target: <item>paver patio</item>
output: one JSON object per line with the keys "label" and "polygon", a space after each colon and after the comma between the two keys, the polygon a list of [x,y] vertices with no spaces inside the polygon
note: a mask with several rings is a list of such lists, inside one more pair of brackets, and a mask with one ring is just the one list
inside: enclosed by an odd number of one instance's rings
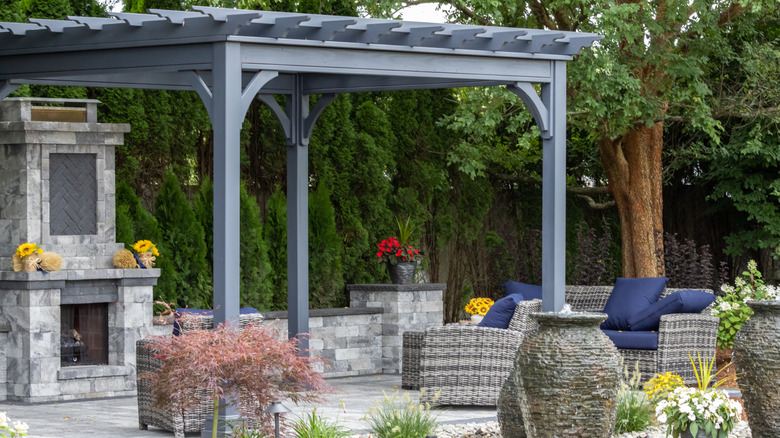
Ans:
{"label": "paver patio", "polygon": [[[151,427],[146,431],[138,429],[137,401],[134,396],[107,399],[35,404],[26,404],[6,402],[0,407],[0,411],[5,411],[13,421],[25,421],[30,427],[30,437],[47,438],[81,438],[85,436],[121,438],[135,438],[172,436],[172,433]],[[401,391],[401,375],[371,375],[365,376],[327,379],[328,383],[340,390],[328,396],[329,401],[316,406],[319,414],[331,419],[336,419],[346,427],[358,433],[366,430],[366,425],[361,419],[368,408],[374,405],[374,401],[382,397],[384,390],[389,394],[396,390]],[[460,423],[496,420],[496,412],[494,407],[455,407],[435,410],[441,423]],[[314,406],[309,405],[297,407],[286,403],[296,413],[310,412]],[[415,399],[418,391],[408,391]]]}

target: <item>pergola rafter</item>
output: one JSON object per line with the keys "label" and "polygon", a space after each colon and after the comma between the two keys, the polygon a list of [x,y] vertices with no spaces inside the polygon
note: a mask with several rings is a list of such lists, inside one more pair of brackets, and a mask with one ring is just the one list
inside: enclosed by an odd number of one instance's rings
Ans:
{"label": "pergola rafter", "polygon": [[[531,109],[543,138],[543,306],[546,311],[561,310],[564,299],[566,61],[602,37],[596,34],[449,24],[442,24],[291,13],[241,10],[194,6],[191,11],[150,10],[148,14],[112,13],[110,18],[70,17],[66,20],[31,19],[29,23],[0,23],[0,100],[23,84],[193,90],[199,94],[210,115],[214,133],[214,322],[237,321],[239,302],[239,226],[239,134],[248,107],[256,96],[269,105],[282,125],[288,143],[288,299],[290,336],[308,331],[308,141],[318,116],[338,93],[506,85]],[[311,109],[309,95],[322,95]],[[284,109],[272,96],[285,95]],[[541,95],[537,94],[532,84],[541,84]]]}

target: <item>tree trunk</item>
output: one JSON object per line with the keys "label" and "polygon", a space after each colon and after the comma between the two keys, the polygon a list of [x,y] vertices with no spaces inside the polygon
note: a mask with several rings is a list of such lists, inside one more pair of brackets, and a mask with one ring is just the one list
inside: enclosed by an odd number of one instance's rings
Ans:
{"label": "tree trunk", "polygon": [[615,199],[621,224],[623,277],[655,277],[664,275],[663,242],[662,156],[663,142],[663,123],[659,122],[652,126],[642,125],[634,128],[623,136],[616,139],[604,139],[599,142],[599,148],[602,160],[609,183],[609,189]]}

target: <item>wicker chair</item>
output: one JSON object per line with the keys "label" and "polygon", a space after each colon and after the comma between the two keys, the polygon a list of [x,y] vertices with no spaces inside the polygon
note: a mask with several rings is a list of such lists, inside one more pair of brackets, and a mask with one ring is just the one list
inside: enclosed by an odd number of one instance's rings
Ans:
{"label": "wicker chair", "polygon": [[[193,388],[201,402],[196,406],[190,406],[181,412],[171,408],[164,409],[155,407],[151,387],[148,381],[139,378],[137,382],[137,389],[139,428],[146,431],[149,425],[169,431],[173,431],[176,438],[184,438],[184,434],[188,432],[200,432],[204,427],[207,417],[213,413],[213,401],[211,393],[203,389]],[[143,339],[136,342],[137,374],[155,371],[161,367],[161,361],[155,358],[151,348],[156,341],[152,339]],[[209,330],[213,328],[213,315],[192,315],[180,320],[182,336],[192,329],[204,329]],[[242,328],[250,324],[262,322],[263,318],[261,313],[239,315],[239,326]]]}
{"label": "wicker chair", "polygon": [[[438,392],[437,405],[495,405],[501,388],[514,365],[515,354],[526,333],[535,329],[535,322],[528,316],[533,312],[541,311],[541,300],[519,302],[508,330],[479,327],[473,325],[453,324],[429,329],[424,332],[404,332],[403,370],[402,383],[406,388],[423,389],[422,401],[433,402]],[[714,357],[718,319],[710,315],[709,308],[698,314],[685,314],[665,315],[660,320],[658,350],[619,350],[626,364],[631,367],[638,361],[643,379],[651,379],[655,374],[671,371],[682,376],[687,383],[696,383],[687,354],[698,351],[705,357]],[[575,311],[602,312],[613,286],[566,286],[566,300]],[[667,288],[661,296],[680,290]]]}

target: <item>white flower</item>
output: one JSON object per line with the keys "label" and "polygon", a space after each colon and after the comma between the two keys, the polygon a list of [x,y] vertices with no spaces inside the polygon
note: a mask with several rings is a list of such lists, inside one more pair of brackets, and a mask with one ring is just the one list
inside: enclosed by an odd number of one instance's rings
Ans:
{"label": "white flower", "polygon": [[728,284],[723,284],[725,285],[722,285],[721,289],[724,294],[730,294],[734,292],[734,287]]}
{"label": "white flower", "polygon": [[5,412],[0,412],[0,427],[7,427],[7,424],[8,418]]}
{"label": "white flower", "polygon": [[722,301],[718,306],[719,311],[727,312],[731,310],[736,310],[739,306],[738,302],[737,304],[736,302],[734,308],[729,302],[725,301]]}
{"label": "white flower", "polygon": [[662,413],[656,417],[659,423],[664,424],[665,424],[667,420],[667,416],[666,413]]}
{"label": "white flower", "polygon": [[757,262],[754,260],[750,260],[747,265],[748,272],[749,271],[753,271],[757,270]]}
{"label": "white flower", "polygon": [[20,421],[16,421],[15,423],[14,421],[14,429],[17,434],[26,434],[29,428],[27,424]]}

